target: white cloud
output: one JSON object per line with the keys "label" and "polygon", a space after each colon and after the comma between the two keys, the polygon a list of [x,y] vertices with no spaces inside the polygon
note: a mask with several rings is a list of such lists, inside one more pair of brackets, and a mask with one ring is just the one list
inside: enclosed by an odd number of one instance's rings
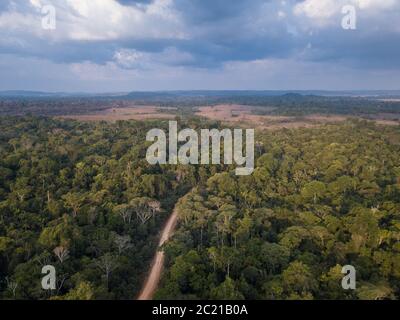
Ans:
{"label": "white cloud", "polygon": [[87,81],[96,83],[101,82],[109,82],[131,79],[135,77],[137,73],[133,70],[120,69],[114,62],[109,62],[103,65],[98,64],[88,61],[80,63],[75,63],[68,65],[71,73],[75,74],[76,78],[83,82]]}
{"label": "white cloud", "polygon": [[190,53],[184,52],[179,50],[174,47],[167,47],[161,52],[155,53],[143,52],[133,49],[123,49],[117,50],[114,54],[113,59],[116,64],[123,68],[132,69],[154,69],[162,66],[183,64],[188,63],[194,61],[193,57]]}
{"label": "white cloud", "polygon": [[277,14],[278,16],[278,18],[283,19],[286,17],[286,13],[283,11],[279,10]]}
{"label": "white cloud", "polygon": [[40,9],[42,6],[41,0],[30,0],[30,4],[34,7],[38,9]]}
{"label": "white cloud", "polygon": [[303,1],[294,5],[293,10],[294,14],[298,16],[306,16],[309,20],[315,24],[328,24],[333,21],[333,17],[340,13],[342,8],[346,5],[354,5],[357,10],[368,12],[369,15],[377,15],[383,11],[394,8],[399,5],[399,0],[303,0]]}
{"label": "white cloud", "polygon": [[[19,33],[14,35],[24,37],[31,35],[55,41],[64,41],[68,40],[87,41],[125,39],[170,39],[174,38],[181,39],[186,37],[180,15],[174,8],[173,0],[154,0],[150,3],[133,6],[124,6],[115,0],[30,0],[29,5],[18,5],[0,14],[0,33],[11,31]],[[43,5],[52,5],[56,8],[57,18],[57,29],[51,32],[41,29],[41,23],[42,15],[40,10]]]}
{"label": "white cloud", "polygon": [[330,17],[334,15],[337,11],[339,6],[338,1],[332,0],[306,0],[294,6],[294,11],[296,15],[305,15],[310,18],[321,19],[325,19]]}
{"label": "white cloud", "polygon": [[389,9],[395,6],[398,4],[398,0],[352,0],[357,4],[358,4],[361,9]]}
{"label": "white cloud", "polygon": [[116,51],[113,58],[116,63],[121,66],[125,68],[133,68],[136,66],[140,65],[140,63],[143,63],[143,59],[144,57],[143,53],[133,49],[122,49],[117,51]]}

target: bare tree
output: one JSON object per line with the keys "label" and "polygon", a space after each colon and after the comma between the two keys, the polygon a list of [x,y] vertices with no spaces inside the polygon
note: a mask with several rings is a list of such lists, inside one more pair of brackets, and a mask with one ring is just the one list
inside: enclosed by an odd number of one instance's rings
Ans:
{"label": "bare tree", "polygon": [[17,151],[17,147],[19,143],[17,139],[11,139],[8,143],[13,146],[13,149],[15,153]]}
{"label": "bare tree", "polygon": [[151,198],[138,198],[133,200],[132,200],[130,204],[135,208],[135,211],[138,218],[141,222],[143,224],[144,224],[154,216],[156,212],[162,211],[161,210],[161,205],[158,201],[150,199]]}
{"label": "bare tree", "polygon": [[125,236],[121,236],[117,234],[116,234],[114,239],[114,243],[115,243],[118,249],[118,253],[119,255],[124,251],[132,247],[131,241],[131,237],[129,235]]}
{"label": "bare tree", "polygon": [[151,211],[146,208],[141,208],[143,209],[137,210],[137,216],[141,222],[142,224],[146,224],[146,223],[153,215]]}
{"label": "bare tree", "polygon": [[117,206],[115,210],[117,211],[118,215],[122,218],[124,223],[126,223],[130,224],[131,222],[132,217],[133,213],[133,209],[130,206],[126,205],[119,205],[121,206]]}
{"label": "bare tree", "polygon": [[153,216],[156,212],[160,212],[161,210],[161,206],[160,202],[153,200],[155,201],[150,201],[148,204],[149,207],[152,212]]}
{"label": "bare tree", "polygon": [[63,263],[69,256],[69,250],[66,248],[62,246],[58,246],[60,247],[56,247],[53,251],[54,253],[61,263]]}
{"label": "bare tree", "polygon": [[109,280],[111,273],[115,270],[117,266],[117,262],[116,262],[114,257],[110,254],[108,253],[96,260],[96,265],[104,274],[106,281],[106,285],[108,289],[109,284]]}
{"label": "bare tree", "polygon": [[60,295],[59,294],[64,284],[68,277],[67,273],[62,275],[58,275],[57,280],[57,291],[56,295]]}
{"label": "bare tree", "polygon": [[16,291],[18,287],[18,282],[14,281],[11,279],[7,277],[6,276],[7,288],[9,290],[10,290],[12,294],[14,299],[16,298]]}

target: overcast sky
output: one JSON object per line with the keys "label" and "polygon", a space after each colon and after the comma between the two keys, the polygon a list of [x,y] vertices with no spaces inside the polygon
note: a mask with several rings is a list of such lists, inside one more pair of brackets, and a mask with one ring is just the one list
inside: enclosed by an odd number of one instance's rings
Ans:
{"label": "overcast sky", "polygon": [[[259,90],[322,89],[400,89],[400,0],[139,0],[1,0],[0,5],[0,90],[83,91],[87,92],[194,89],[255,89]],[[357,30],[342,29],[342,8],[346,5],[354,5],[357,15]],[[42,27],[43,6],[50,4],[56,8],[56,30],[47,30]]]}

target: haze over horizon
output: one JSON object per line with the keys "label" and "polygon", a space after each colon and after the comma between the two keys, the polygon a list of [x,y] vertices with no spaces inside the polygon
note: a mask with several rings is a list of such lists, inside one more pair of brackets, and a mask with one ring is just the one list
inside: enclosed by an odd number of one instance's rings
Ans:
{"label": "haze over horizon", "polygon": [[52,91],[42,90],[38,91],[34,90],[0,90],[0,97],[33,97],[37,96],[50,97],[60,97],[64,96],[73,97],[77,97],[81,96],[86,97],[96,97],[100,96],[107,97],[139,97],[143,95],[147,96],[151,94],[154,99],[155,96],[174,97],[172,96],[192,97],[207,96],[211,97],[226,96],[232,97],[239,96],[258,96],[262,97],[281,96],[296,94],[302,96],[347,96],[352,97],[363,96],[368,97],[379,96],[383,97],[396,96],[400,96],[400,90],[387,90],[383,89],[363,90],[315,90],[311,89],[307,90],[250,90],[232,90],[228,89],[224,90],[197,89],[189,90],[167,90],[117,91],[109,92],[103,91],[99,92],[91,91]]}
{"label": "haze over horizon", "polygon": [[[114,92],[180,90],[282,90],[286,91],[309,90],[398,90],[400,81],[400,24],[400,0],[289,0],[285,1],[247,0],[234,2],[225,0],[136,0],[57,0],[53,1],[43,0],[17,1],[5,0],[0,5],[0,90],[27,90],[53,92],[91,92],[95,93]],[[354,5],[357,15],[357,30],[344,30],[341,25],[342,9],[346,5]],[[57,26],[55,30],[42,29],[42,7],[51,3],[56,8]]]}

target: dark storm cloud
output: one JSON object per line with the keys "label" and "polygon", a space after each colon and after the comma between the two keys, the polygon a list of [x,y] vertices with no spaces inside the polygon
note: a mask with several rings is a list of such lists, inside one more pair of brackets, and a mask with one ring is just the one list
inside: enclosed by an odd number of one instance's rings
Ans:
{"label": "dark storm cloud", "polygon": [[[0,54],[6,54],[11,61],[12,57],[37,59],[57,64],[72,64],[87,63],[104,66],[115,61],[116,54],[122,52],[118,66],[129,70],[140,65],[142,58],[148,70],[153,64],[156,69],[159,65],[207,70],[211,73],[233,62],[242,63],[272,59],[289,60],[303,63],[333,64],[340,68],[392,70],[400,67],[400,44],[399,11],[391,8],[381,8],[378,1],[370,1],[375,7],[359,9],[357,30],[342,30],[340,9],[332,16],[323,4],[331,1],[301,0],[273,1],[261,0],[110,0],[107,14],[96,12],[95,18],[89,24],[85,19],[85,3],[90,3],[92,10],[96,0],[90,2],[83,0],[73,6],[65,0],[49,1],[0,1]],[[40,5],[47,3],[58,4],[58,29],[52,33],[38,29]],[[308,12],[310,6],[297,10],[296,4],[303,4],[314,2],[321,6],[316,12]],[[101,28],[112,19],[117,19],[111,26],[117,25],[112,31]],[[355,3],[359,0],[339,0],[334,3]],[[137,21],[143,21],[142,29]],[[164,60],[161,55],[167,55]],[[151,26],[154,30],[148,31]]]}

